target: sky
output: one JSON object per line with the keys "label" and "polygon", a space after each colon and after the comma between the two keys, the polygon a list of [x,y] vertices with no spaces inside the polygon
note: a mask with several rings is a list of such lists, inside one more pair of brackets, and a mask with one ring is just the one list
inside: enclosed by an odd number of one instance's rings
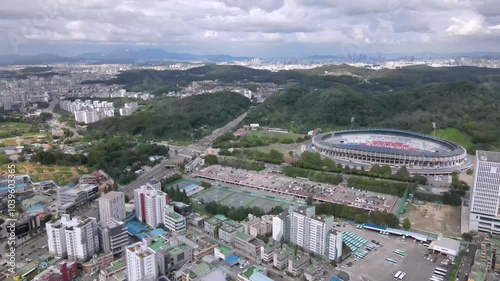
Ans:
{"label": "sky", "polygon": [[90,52],[109,51],[119,48],[160,48],[167,51],[200,54],[223,54],[266,57],[277,56],[332,55],[354,53],[403,53],[438,52],[442,53],[499,51],[500,41],[500,1],[496,0],[241,0],[16,0],[3,2],[0,11],[0,54],[15,54],[26,55],[44,53],[63,55],[73,55]]}

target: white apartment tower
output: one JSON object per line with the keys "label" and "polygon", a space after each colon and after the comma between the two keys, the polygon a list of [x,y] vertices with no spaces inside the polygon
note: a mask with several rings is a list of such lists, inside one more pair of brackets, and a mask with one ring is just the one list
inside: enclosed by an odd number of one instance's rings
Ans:
{"label": "white apartment tower", "polygon": [[165,193],[149,185],[144,185],[134,191],[134,200],[136,213],[137,217],[141,222],[145,223],[154,228],[158,226],[158,224],[163,223],[164,217],[164,210],[168,204],[168,195]]}
{"label": "white apartment tower", "polygon": [[473,186],[471,198],[470,209],[469,230],[472,230],[496,234],[500,234],[500,152],[480,151],[476,151],[476,166],[473,177]]}
{"label": "white apartment tower", "polygon": [[306,249],[308,248],[309,240],[309,223],[310,219],[315,213],[315,207],[314,206],[310,207],[300,207],[290,213],[290,242]]}
{"label": "white apartment tower", "polygon": [[124,221],[126,218],[125,201],[125,197],[123,192],[112,191],[97,199],[99,206],[99,221],[105,222],[111,219],[114,219],[118,221]]}
{"label": "white apartment tower", "polygon": [[54,223],[47,223],[46,228],[48,239],[48,243],[49,253],[59,257],[67,258],[68,260],[82,262],[86,261],[99,251],[99,245],[97,223],[96,218],[86,217],[75,217],[71,218],[67,213]]}
{"label": "white apartment tower", "polygon": [[327,258],[330,260],[338,260],[342,255],[342,249],[343,243],[342,236],[342,232],[331,229],[328,233],[328,239],[327,237],[328,245]]}
{"label": "white apartment tower", "polygon": [[308,249],[312,252],[322,256],[326,255],[328,246],[328,242],[327,240],[328,236],[328,232],[333,229],[333,217],[325,217],[315,216],[310,218],[309,223],[309,242]]}
{"label": "white apartment tower", "polygon": [[142,241],[131,245],[126,248],[127,274],[127,281],[153,281],[157,279],[158,275],[158,270],[156,260],[156,252],[149,248],[146,241]]}

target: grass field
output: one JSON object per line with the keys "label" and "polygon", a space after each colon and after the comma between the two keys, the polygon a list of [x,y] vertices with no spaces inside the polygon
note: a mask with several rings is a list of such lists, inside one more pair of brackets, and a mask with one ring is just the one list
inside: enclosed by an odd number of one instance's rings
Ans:
{"label": "grass field", "polygon": [[435,134],[437,138],[439,138],[457,143],[461,145],[468,150],[472,147],[472,140],[470,136],[454,128],[445,128],[447,129],[442,129],[436,130]]}
{"label": "grass field", "polygon": [[250,133],[246,135],[249,136],[266,137],[270,138],[287,139],[297,140],[296,139],[298,138],[302,136],[302,135],[294,133],[284,133],[270,132],[263,130],[256,130],[258,131],[253,131]]}
{"label": "grass field", "polygon": [[15,122],[2,122],[4,123],[0,123],[0,138],[6,138],[10,137],[21,136],[29,133],[30,131],[30,125],[25,123]]}
{"label": "grass field", "polygon": [[[31,176],[34,182],[49,180],[53,180],[58,186],[63,186],[79,178],[81,175],[89,172],[88,168],[82,166],[78,167],[69,167],[49,165],[45,165],[30,163],[16,163],[16,174],[27,174]],[[7,164],[0,166],[0,175],[6,175],[7,168]]]}
{"label": "grass field", "polygon": [[39,134],[35,134],[31,135],[27,135],[18,137],[8,138],[4,139],[1,143],[6,146],[12,146],[27,145],[38,142],[50,142],[51,140],[47,135]]}
{"label": "grass field", "polygon": [[288,156],[288,152],[290,151],[294,151],[296,153],[300,153],[300,150],[301,144],[270,144],[272,145],[258,147],[246,148],[242,148],[242,150],[256,150],[262,152],[269,153],[269,151],[273,149],[282,153],[286,156]]}

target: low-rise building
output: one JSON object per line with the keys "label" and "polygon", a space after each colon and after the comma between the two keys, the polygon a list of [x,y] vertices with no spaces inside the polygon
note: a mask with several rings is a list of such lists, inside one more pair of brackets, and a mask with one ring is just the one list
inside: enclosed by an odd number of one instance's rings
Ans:
{"label": "low-rise building", "polygon": [[184,243],[181,243],[177,245],[173,245],[168,248],[160,249],[157,253],[157,259],[159,267],[159,271],[162,275],[166,275],[172,271],[177,270],[185,264],[190,264],[192,261],[193,252],[193,248],[188,245]]}
{"label": "low-rise building", "polygon": [[320,262],[314,261],[313,262],[305,267],[303,271],[304,277],[307,281],[320,281],[323,276],[323,272],[324,268],[322,264]]}
{"label": "low-rise building", "polygon": [[91,260],[87,262],[82,264],[82,269],[85,273],[90,274],[98,273],[101,269],[108,267],[113,261],[114,260],[113,255],[111,252],[110,253],[106,253],[97,255],[96,257],[92,257],[92,259]]}
{"label": "low-rise building", "polygon": [[271,280],[272,281],[272,279],[268,278],[267,275],[267,271],[265,267],[258,265],[253,265],[246,270],[237,275],[237,281],[267,281]]}
{"label": "low-rise building", "polygon": [[77,276],[78,272],[77,262],[72,262],[62,261],[58,263],[50,266],[38,274],[32,279],[35,281],[70,281]]}
{"label": "low-rise building", "polygon": [[180,214],[176,212],[171,212],[165,211],[164,220],[164,224],[166,228],[170,231],[175,233],[185,231],[186,229],[186,219]]}
{"label": "low-rise building", "polygon": [[125,258],[121,258],[112,262],[109,266],[104,268],[100,270],[99,275],[99,281],[106,281],[110,280],[113,276],[126,271],[126,263]]}
{"label": "low-rise building", "polygon": [[234,251],[226,246],[220,245],[214,248],[214,254],[215,258],[221,259],[223,260],[234,253]]}
{"label": "low-rise building", "polygon": [[269,216],[267,215],[263,216],[260,218],[249,215],[249,220],[248,222],[244,224],[244,230],[246,233],[256,237],[259,236],[263,236],[272,233],[273,223],[273,216]]}
{"label": "low-rise building", "polygon": [[293,255],[294,251],[289,247],[287,245],[283,245],[283,246],[284,247],[275,249],[273,255],[273,266],[279,270],[283,270],[287,268],[288,266],[288,258]]}
{"label": "low-rise building", "polygon": [[181,281],[197,281],[199,280],[214,270],[214,267],[208,264],[203,262],[203,263],[198,264],[186,270],[182,273]]}
{"label": "low-rise building", "polygon": [[196,260],[200,260],[205,256],[210,254],[214,254],[214,249],[216,245],[216,244],[208,242],[209,241],[201,241],[201,239],[198,243],[197,241],[198,247],[193,250],[193,259]]}
{"label": "low-rise building", "polygon": [[261,255],[261,247],[264,243],[260,240],[255,237],[248,234],[244,232],[238,232],[235,237],[234,240],[234,247],[238,250],[242,252],[253,260],[256,261],[260,261]]}
{"label": "low-rise building", "polygon": [[273,253],[275,249],[274,245],[270,244],[264,244],[266,245],[261,245],[261,251],[260,249],[261,255],[261,261],[268,263],[272,262],[273,260]]}
{"label": "low-rise building", "polygon": [[214,217],[209,217],[211,218],[207,218],[204,223],[204,231],[209,235],[213,237],[215,237],[217,234],[218,236],[218,229],[222,222],[218,220]]}
{"label": "low-rise building", "polygon": [[291,275],[296,277],[301,275],[303,270],[309,263],[309,257],[304,255],[293,255],[295,256],[290,256],[288,260],[288,268],[287,270]]}

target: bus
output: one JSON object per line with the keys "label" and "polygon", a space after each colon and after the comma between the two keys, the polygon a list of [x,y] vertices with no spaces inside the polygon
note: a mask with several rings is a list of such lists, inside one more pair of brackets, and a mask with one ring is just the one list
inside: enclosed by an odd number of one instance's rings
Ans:
{"label": "bus", "polygon": [[399,275],[399,280],[403,280],[406,274],[405,272],[402,272],[400,276]]}
{"label": "bus", "polygon": [[397,261],[389,258],[385,258],[385,261],[391,264],[396,265],[397,263]]}
{"label": "bus", "polygon": [[400,275],[401,275],[402,271],[399,271],[394,275],[394,279],[397,280],[398,280]]}
{"label": "bus", "polygon": [[406,252],[401,250],[394,250],[393,253],[402,257],[404,257],[406,253]]}
{"label": "bus", "polygon": [[437,271],[435,270],[433,273],[435,275],[444,277],[444,276],[447,274],[439,271]]}
{"label": "bus", "polygon": [[445,273],[446,275],[447,271],[448,270],[438,267],[437,268],[436,266],[435,271],[439,271]]}
{"label": "bus", "polygon": [[436,275],[432,275],[431,278],[431,280],[436,281],[443,281],[444,278],[441,276]]}

